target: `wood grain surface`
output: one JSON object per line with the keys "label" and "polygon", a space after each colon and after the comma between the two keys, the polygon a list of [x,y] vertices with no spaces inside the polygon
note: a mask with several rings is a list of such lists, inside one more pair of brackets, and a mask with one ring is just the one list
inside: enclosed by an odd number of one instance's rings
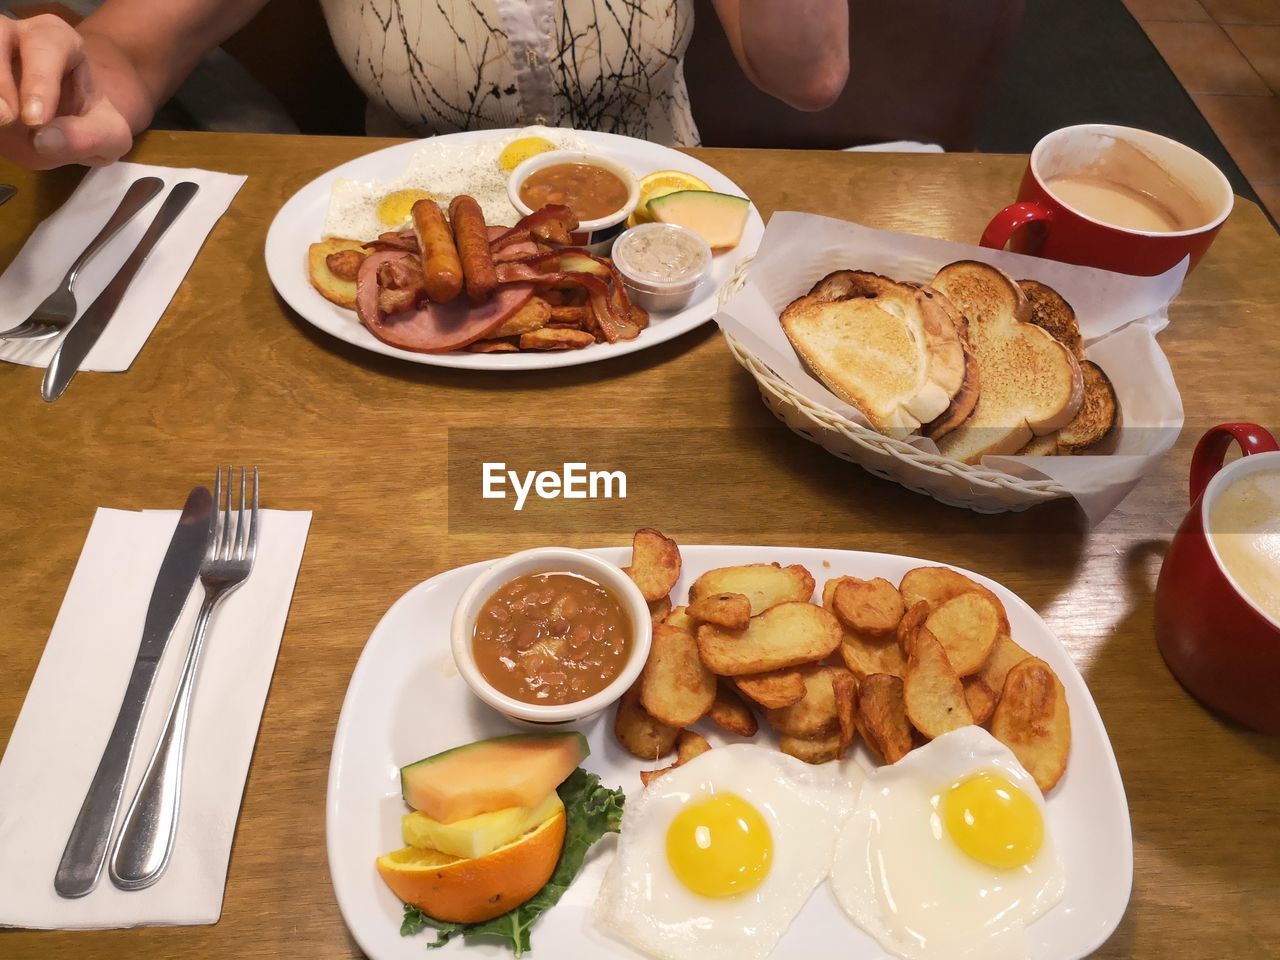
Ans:
{"label": "wood grain surface", "polygon": [[[1,583],[0,747],[6,744],[96,507],[172,508],[220,462],[260,464],[268,506],[315,511],[312,529],[243,801],[221,920],[214,926],[95,932],[0,932],[0,956],[20,958],[79,957],[332,958],[358,955],[335,904],[324,851],[324,803],[330,746],[348,678],[370,632],[393,601],[414,584],[451,566],[558,540],[581,546],[625,543],[639,518],[685,543],[732,542],[882,550],[964,565],[1007,583],[1047,619],[1084,673],[1111,736],[1130,800],[1136,859],[1132,899],[1123,922],[1099,957],[1255,959],[1280,953],[1280,740],[1243,732],[1203,710],[1167,673],[1153,640],[1152,590],[1163,552],[1186,507],[1188,454],[1206,425],[1234,418],[1280,427],[1280,240],[1255,205],[1241,200],[1204,264],[1188,279],[1162,340],[1182,392],[1188,423],[1173,453],[1104,523],[1089,531],[1072,505],[1057,502],[1017,515],[981,516],[941,505],[844,464],[778,426],[759,401],[753,382],[732,360],[713,325],[637,355],[558,372],[497,376],[416,366],[349,347],[310,327],[277,299],[262,263],[264,235],[281,202],[325,169],[386,144],[380,141],[151,132],[132,154],[139,161],[246,173],[250,179],[215,230],[132,369],[123,374],[82,374],[55,405],[39,401],[40,370],[9,366],[0,371],[4,455],[0,460],[0,539],[7,561]],[[893,229],[970,241],[1016,189],[1023,158],[703,150],[696,155],[740,183],[767,217],[778,209],[811,211]],[[624,500],[582,522],[573,505],[510,515],[497,524],[467,510],[481,495],[475,458],[503,459],[507,442],[537,455],[536,437],[595,465],[627,469],[646,517]],[[79,176],[70,170],[38,175],[0,165],[0,180],[17,184],[20,194],[0,211],[0,263],[7,264],[33,227],[65,198]]]}

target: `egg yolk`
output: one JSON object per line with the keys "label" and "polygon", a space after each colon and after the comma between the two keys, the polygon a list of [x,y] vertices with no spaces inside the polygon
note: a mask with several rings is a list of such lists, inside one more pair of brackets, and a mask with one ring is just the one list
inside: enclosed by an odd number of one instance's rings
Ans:
{"label": "egg yolk", "polygon": [[768,825],[757,809],[741,797],[730,793],[721,793],[689,804],[673,819],[667,832],[666,849],[668,860],[677,878],[691,891],[705,897],[726,897],[745,893],[758,887],[770,870],[773,851],[772,836]]}
{"label": "egg yolk", "polygon": [[999,869],[1011,869],[1025,865],[1035,857],[1043,842],[1044,826],[1040,810],[1030,797],[1004,777],[990,772],[981,772],[955,783],[943,795],[941,805],[942,818],[948,833],[968,856],[980,862]]}
{"label": "egg yolk", "polygon": [[510,173],[522,162],[534,156],[556,149],[554,144],[545,138],[536,136],[518,138],[508,144],[501,152],[498,159],[499,166],[505,171]]}
{"label": "egg yolk", "polygon": [[380,223],[389,227],[397,227],[405,223],[410,217],[412,207],[417,201],[425,199],[431,200],[435,199],[428,191],[417,189],[400,189],[392,192],[383,197],[379,202],[376,209],[376,214]]}

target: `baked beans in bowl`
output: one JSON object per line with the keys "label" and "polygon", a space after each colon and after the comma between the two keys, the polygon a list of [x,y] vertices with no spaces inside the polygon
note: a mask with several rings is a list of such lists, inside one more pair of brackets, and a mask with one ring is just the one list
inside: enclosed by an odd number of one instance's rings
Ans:
{"label": "baked beans in bowl", "polygon": [[560,150],[538,154],[524,161],[513,170],[508,181],[508,198],[521,215],[527,215],[547,204],[563,204],[574,210],[579,222],[574,242],[599,255],[606,254],[615,237],[625,229],[625,221],[637,205],[639,198],[639,184],[634,174],[622,164],[603,155],[591,152]]}
{"label": "baked beans in bowl", "polygon": [[480,700],[517,722],[557,724],[584,719],[613,703],[635,682],[648,656],[652,629],[648,606],[637,588],[621,569],[589,553],[568,548],[539,548],[514,554],[488,565],[467,588],[456,607],[451,629],[452,652],[460,674]]}

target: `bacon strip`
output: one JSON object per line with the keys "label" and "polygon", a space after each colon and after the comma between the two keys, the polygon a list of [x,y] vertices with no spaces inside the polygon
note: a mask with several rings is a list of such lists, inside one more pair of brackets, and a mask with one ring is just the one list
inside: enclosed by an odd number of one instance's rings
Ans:
{"label": "bacon strip", "polygon": [[510,244],[533,240],[542,240],[561,246],[567,246],[572,243],[571,234],[578,226],[578,220],[569,207],[562,205],[550,204],[524,217],[511,229],[491,240],[491,249],[495,254]]}
{"label": "bacon strip", "polygon": [[500,282],[533,281],[544,285],[574,283],[584,287],[588,292],[596,323],[602,336],[609,342],[633,339],[648,325],[649,314],[629,301],[620,279],[610,262],[579,249],[571,249],[536,255],[517,262],[499,263],[496,268]]}

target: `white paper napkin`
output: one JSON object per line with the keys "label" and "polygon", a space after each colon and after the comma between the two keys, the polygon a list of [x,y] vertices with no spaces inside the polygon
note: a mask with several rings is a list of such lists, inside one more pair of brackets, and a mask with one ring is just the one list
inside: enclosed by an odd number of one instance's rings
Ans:
{"label": "white paper napkin", "polygon": [[[177,840],[168,870],[153,887],[135,893],[116,890],[104,869],[97,888],[84,898],[65,901],[54,892],[53,875],[117,714],[137,652],[154,582],[179,516],[178,511],[125,511],[102,508],[97,513],[0,766],[0,925],[45,928],[101,928],[156,924],[214,924],[220,915],[228,861],[246,777],[311,518],[310,512],[263,511],[256,564],[249,578],[225,600],[211,622],[194,691]],[[204,592],[195,586],[157,671],[122,802],[121,816],[131,802],[162,727]]]}
{"label": "white paper napkin", "polygon": [[[64,205],[38,226],[0,278],[0,331],[21,323],[56,288],[70,266],[111,216],[130,184],[142,176],[157,176],[166,186],[84,269],[73,286],[79,313],[83,313],[114,276],[140,240],[171,187],[186,179],[199,184],[199,192],[162,238],[139,271],[103,334],[78,369],[85,371],[118,372],[128,369],[173,297],[212,228],[227,209],[247,177],[196,169],[180,169],[119,162],[91,170]],[[47,367],[63,337],[43,341],[0,341],[0,359],[30,366]]]}
{"label": "white paper napkin", "polygon": [[[964,259],[980,260],[1003,269],[1016,279],[1036,279],[1056,289],[1074,308],[1086,343],[1085,354],[1107,373],[1116,390],[1123,425],[1115,452],[1104,456],[984,457],[981,465],[1029,479],[1054,479],[1079,502],[1091,524],[1099,523],[1174,444],[1183,424],[1183,406],[1168,362],[1154,336],[1168,325],[1168,305],[1181,288],[1187,261],[1156,277],[1135,277],[934,238],[876,230],[857,224],[803,213],[780,212],[773,215],[749,271],[747,282],[717,313],[716,322],[807,399],[866,427],[866,417],[811,375],[792,348],[777,318],[784,307],[828,273],[841,269],[869,270],[903,281],[927,282],[945,264]],[[917,437],[906,441],[933,454],[938,452],[933,441]]]}

